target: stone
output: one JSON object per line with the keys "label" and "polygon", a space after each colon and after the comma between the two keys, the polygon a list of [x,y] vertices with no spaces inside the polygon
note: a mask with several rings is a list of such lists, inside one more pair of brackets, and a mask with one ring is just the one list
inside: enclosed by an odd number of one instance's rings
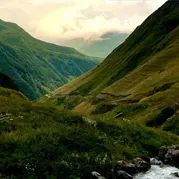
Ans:
{"label": "stone", "polygon": [[162,146],[159,150],[158,158],[164,162],[166,164],[172,165],[176,167],[179,167],[179,145],[172,145],[174,146],[165,147],[167,146]]}
{"label": "stone", "polygon": [[169,174],[179,178],[179,173],[178,172],[174,172],[174,173]]}
{"label": "stone", "polygon": [[132,175],[137,173],[138,172],[136,166],[134,164],[125,162],[126,161],[121,160],[119,162],[118,160],[114,168],[114,171],[119,171],[120,170],[125,171],[130,174]]}
{"label": "stone", "polygon": [[163,162],[158,160],[155,158],[151,158],[150,160],[150,164],[153,165],[161,165],[159,166],[163,165]]}
{"label": "stone", "polygon": [[179,150],[177,149],[178,150],[173,149],[169,149],[165,155],[165,161],[163,161],[167,164],[173,165],[177,167],[179,166]]}
{"label": "stone", "polygon": [[115,177],[117,179],[133,179],[133,177],[126,172],[124,171],[119,170],[119,171],[116,172]]}
{"label": "stone", "polygon": [[91,172],[91,179],[105,179],[101,174],[95,171]]}
{"label": "stone", "polygon": [[149,170],[151,166],[151,165],[142,159],[140,158],[135,158],[132,162],[135,166],[136,167],[138,172],[144,172]]}
{"label": "stone", "polygon": [[164,160],[166,152],[167,154],[168,148],[166,146],[161,146],[163,147],[160,147],[158,156],[159,160],[165,161]]}

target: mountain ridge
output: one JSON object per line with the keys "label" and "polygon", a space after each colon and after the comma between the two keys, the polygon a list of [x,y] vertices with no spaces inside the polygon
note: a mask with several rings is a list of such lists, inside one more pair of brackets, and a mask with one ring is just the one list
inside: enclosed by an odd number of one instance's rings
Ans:
{"label": "mountain ridge", "polygon": [[[178,121],[178,107],[177,103],[179,86],[179,55],[178,51],[179,43],[179,2],[173,1],[167,1],[166,3],[144,21],[142,25],[138,26],[131,35],[127,38],[125,42],[115,49],[100,65],[69,83],[51,93],[51,99],[40,99],[44,102],[47,101],[57,105],[56,102],[56,98],[63,100],[60,104],[68,107],[69,101],[73,101],[74,105],[70,107],[76,112],[78,112],[84,115],[100,116],[102,115],[105,119],[110,117],[115,119],[121,120],[124,118],[145,124],[160,123],[159,127],[165,130],[173,130],[171,124],[175,123],[175,134],[179,126]],[[162,121],[162,115],[164,109],[170,109],[175,113]],[[132,111],[137,108],[137,112]],[[170,126],[168,121],[170,118]]]}
{"label": "mountain ridge", "polygon": [[33,37],[16,24],[7,22],[0,20],[0,58],[1,56],[0,65],[0,72],[3,73],[13,79],[18,86],[21,92],[31,99],[36,99],[42,95],[66,83],[70,80],[86,72],[100,63],[101,59],[99,58],[87,56],[79,52],[73,48],[61,46],[56,45],[38,40]]}

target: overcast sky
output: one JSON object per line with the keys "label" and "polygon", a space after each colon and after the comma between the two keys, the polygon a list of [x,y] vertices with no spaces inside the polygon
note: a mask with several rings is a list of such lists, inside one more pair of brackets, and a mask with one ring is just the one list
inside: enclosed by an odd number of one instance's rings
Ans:
{"label": "overcast sky", "polygon": [[14,22],[22,27],[32,35],[40,39],[53,42],[66,39],[81,38],[87,39],[91,37],[98,38],[103,34],[107,32],[115,31],[123,33],[130,33],[139,25],[153,12],[163,4],[167,0],[0,0],[0,17],[2,20]]}

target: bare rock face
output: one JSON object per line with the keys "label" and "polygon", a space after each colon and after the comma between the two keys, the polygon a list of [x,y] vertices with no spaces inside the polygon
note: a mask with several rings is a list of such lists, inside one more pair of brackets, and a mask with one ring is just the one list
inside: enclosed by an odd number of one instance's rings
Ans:
{"label": "bare rock face", "polygon": [[167,147],[163,146],[160,148],[158,158],[164,162],[166,164],[172,165],[178,167],[179,167],[179,145],[172,145],[174,146]]}

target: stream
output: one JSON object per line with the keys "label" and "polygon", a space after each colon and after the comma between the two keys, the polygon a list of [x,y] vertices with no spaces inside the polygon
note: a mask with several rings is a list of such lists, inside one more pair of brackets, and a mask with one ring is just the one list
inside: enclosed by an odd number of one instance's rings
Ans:
{"label": "stream", "polygon": [[134,179],[176,179],[179,178],[170,174],[172,173],[179,172],[179,169],[175,168],[176,167],[167,166],[161,167],[157,165],[153,165],[149,171],[145,173],[141,173],[135,176]]}

